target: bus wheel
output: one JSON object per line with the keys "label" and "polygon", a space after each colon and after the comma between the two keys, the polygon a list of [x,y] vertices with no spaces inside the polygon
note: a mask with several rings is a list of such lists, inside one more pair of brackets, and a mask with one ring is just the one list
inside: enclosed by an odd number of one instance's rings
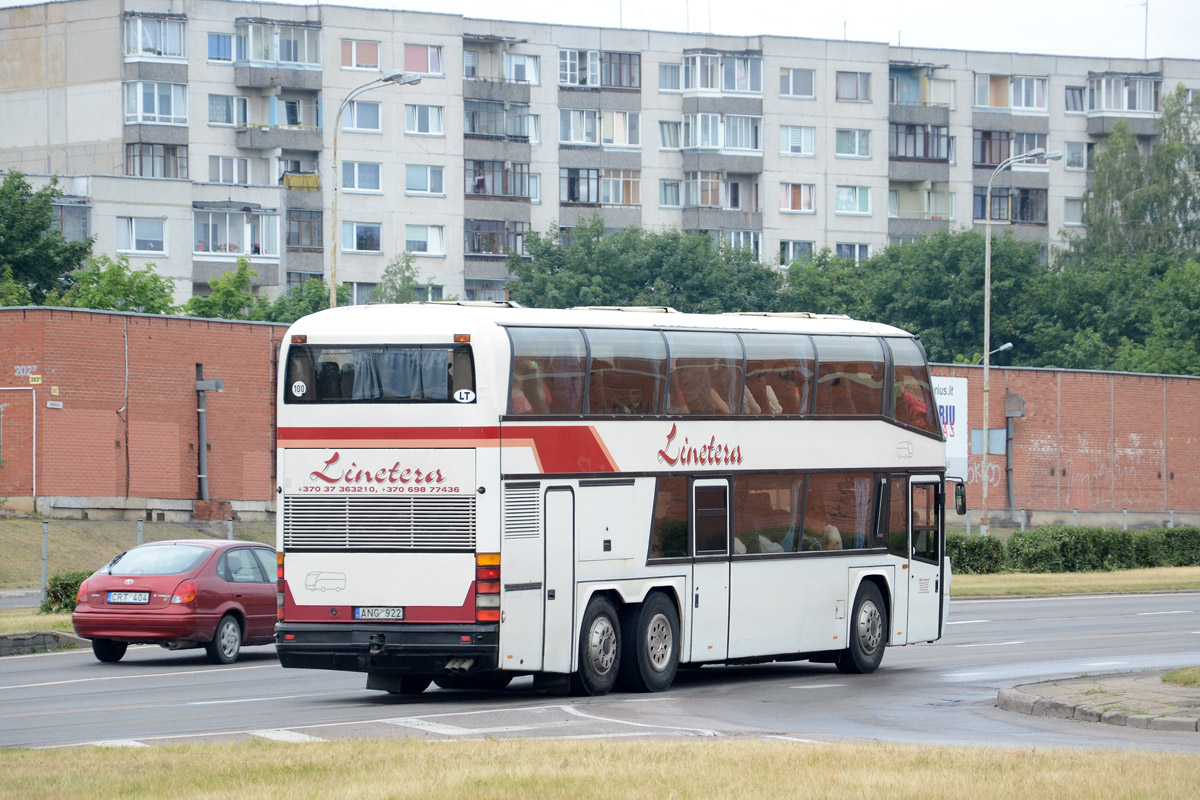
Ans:
{"label": "bus wheel", "polygon": [[614,685],[620,665],[620,627],[617,613],[612,603],[606,597],[596,596],[589,603],[584,614],[579,643],[579,668],[571,677],[571,687],[574,694],[584,696],[594,696],[607,694]]}
{"label": "bus wheel", "polygon": [[887,631],[887,614],[880,591],[875,584],[864,580],[857,593],[850,622],[849,648],[839,654],[836,664],[840,672],[850,674],[867,674],[875,671],[880,664],[886,647]]}
{"label": "bus wheel", "polygon": [[674,604],[661,592],[651,592],[640,606],[634,608],[623,627],[623,638],[621,656],[620,679],[624,687],[632,691],[647,692],[665,691],[672,684],[679,665],[679,620]]}

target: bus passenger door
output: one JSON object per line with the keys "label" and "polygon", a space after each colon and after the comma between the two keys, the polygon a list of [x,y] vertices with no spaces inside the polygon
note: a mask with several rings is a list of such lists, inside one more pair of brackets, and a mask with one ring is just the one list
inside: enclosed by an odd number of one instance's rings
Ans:
{"label": "bus passenger door", "polygon": [[689,607],[691,641],[690,660],[699,662],[724,660],[727,656],[728,641],[730,565],[729,559],[730,505],[729,481],[725,479],[700,479],[693,481],[691,495],[691,544],[694,557],[691,600]]}
{"label": "bus passenger door", "polygon": [[544,619],[543,671],[557,673],[570,673],[572,666],[572,657],[576,649],[573,626],[574,622],[575,578],[574,559],[575,524],[574,495],[570,487],[557,487],[546,490],[544,504],[545,541]]}
{"label": "bus passenger door", "polygon": [[947,591],[942,573],[943,557],[943,545],[941,507],[942,480],[935,476],[913,478],[910,485],[908,597],[908,624],[907,639],[910,643],[935,640],[941,636],[943,591]]}

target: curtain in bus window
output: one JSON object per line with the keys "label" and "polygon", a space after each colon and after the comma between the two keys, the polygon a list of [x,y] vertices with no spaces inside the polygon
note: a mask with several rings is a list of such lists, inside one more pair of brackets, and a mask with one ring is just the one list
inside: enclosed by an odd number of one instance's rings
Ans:
{"label": "curtain in bus window", "polygon": [[886,517],[886,543],[889,553],[904,558],[908,558],[908,477],[903,475],[892,475],[889,480],[888,503],[888,513]]}
{"label": "curtain in bus window", "polygon": [[406,348],[387,351],[380,371],[386,376],[383,382],[383,396],[411,399],[444,400],[448,398],[449,373],[449,355],[446,350]]}
{"label": "curtain in bus window", "polygon": [[729,333],[689,332],[669,331],[664,333],[670,353],[671,361],[668,383],[668,413],[690,415],[731,415],[739,412],[743,390],[741,345],[736,335]]}
{"label": "curtain in bus window", "polygon": [[[856,542],[866,542],[872,516],[870,484],[873,478],[872,473],[815,473],[809,474],[804,516],[803,550],[837,550],[856,547]],[[859,486],[866,485],[865,504],[860,504]]]}
{"label": "curtain in bus window", "polygon": [[[316,346],[297,346],[290,350],[287,363],[285,402],[391,402],[422,401],[445,402],[449,400],[451,380],[456,389],[473,389],[473,372],[469,344],[453,348],[448,347],[390,346],[326,348]],[[453,364],[458,366],[458,376],[453,376]]]}
{"label": "curtain in bus window", "polygon": [[778,474],[756,475],[735,475],[734,482],[734,554],[745,554],[795,552],[799,535],[804,479],[802,474]]}
{"label": "curtain in bus window", "polygon": [[786,415],[811,413],[811,388],[814,365],[813,344],[808,336],[781,334],[746,334],[741,337],[746,353],[746,387],[743,399],[743,415]]}
{"label": "curtain in bus window", "polygon": [[574,329],[548,328],[508,328],[513,348],[513,368],[510,387],[510,414],[566,414],[577,415],[582,413],[583,382],[586,360],[586,350],[582,333]]}
{"label": "curtain in bus window", "polygon": [[939,422],[927,364],[921,347],[916,340],[905,338],[890,338],[885,340],[892,351],[894,366],[894,417],[897,421],[935,434],[939,432]]}
{"label": "curtain in bus window", "polygon": [[873,337],[833,336],[819,336],[815,338],[818,361],[817,387],[815,413],[827,415],[878,415],[883,413],[883,394],[884,360],[881,342]]}
{"label": "curtain in bus window", "polygon": [[685,557],[689,554],[688,543],[687,500],[688,482],[686,476],[668,476],[657,478],[657,484],[649,554],[649,558],[672,558]]}
{"label": "curtain in bus window", "polygon": [[666,347],[661,335],[655,331],[608,329],[586,329],[584,333],[591,351],[591,362],[588,380],[588,414],[661,414],[664,378],[666,370]]}

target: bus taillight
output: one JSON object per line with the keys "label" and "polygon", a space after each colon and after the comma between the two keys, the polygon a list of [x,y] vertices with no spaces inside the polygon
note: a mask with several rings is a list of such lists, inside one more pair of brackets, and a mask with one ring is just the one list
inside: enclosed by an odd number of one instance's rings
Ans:
{"label": "bus taillight", "polygon": [[282,622],[284,618],[284,552],[277,552],[277,619]]}
{"label": "bus taillight", "polygon": [[476,616],[477,622],[500,622],[500,555],[496,553],[478,553],[476,560]]}

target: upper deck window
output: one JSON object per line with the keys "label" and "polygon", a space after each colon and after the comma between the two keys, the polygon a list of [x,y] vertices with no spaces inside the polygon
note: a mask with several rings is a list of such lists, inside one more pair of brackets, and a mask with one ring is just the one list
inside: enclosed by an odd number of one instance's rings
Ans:
{"label": "upper deck window", "polygon": [[513,348],[513,373],[510,394],[510,414],[581,414],[586,363],[586,349],[581,331],[573,329],[536,328],[508,328]]}
{"label": "upper deck window", "polygon": [[884,354],[879,340],[873,337],[851,336],[822,336],[816,338],[819,363],[815,413],[825,415],[877,415],[883,413]]}
{"label": "upper deck window", "polygon": [[663,387],[666,370],[666,347],[661,335],[655,331],[608,329],[589,329],[585,332],[591,351],[591,363],[588,385],[588,412],[592,414],[621,414],[654,415],[663,413]]}
{"label": "upper deck window", "polygon": [[894,367],[894,416],[897,422],[913,426],[923,430],[936,433],[940,424],[927,363],[921,348],[915,339],[903,338],[888,338],[887,342],[892,352]]}
{"label": "upper deck window", "polygon": [[475,389],[472,353],[469,345],[384,345],[348,346],[293,345],[288,355],[284,394],[286,403],[441,403],[464,402],[458,391]]}

